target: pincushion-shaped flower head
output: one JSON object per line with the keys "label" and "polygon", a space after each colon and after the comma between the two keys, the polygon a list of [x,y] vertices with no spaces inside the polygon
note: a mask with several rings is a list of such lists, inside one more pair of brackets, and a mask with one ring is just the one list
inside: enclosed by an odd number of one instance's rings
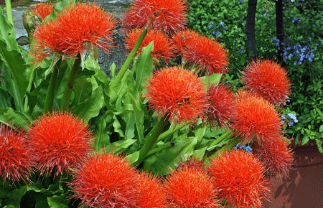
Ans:
{"label": "pincushion-shaped flower head", "polygon": [[244,91],[240,91],[237,96],[236,101],[236,117],[233,121],[233,125],[236,133],[242,137],[247,141],[251,141],[253,139],[257,139],[261,141],[265,140],[267,138],[275,137],[279,137],[281,133],[281,126],[280,117],[277,112],[273,105],[266,100],[258,96],[248,92]]}
{"label": "pincushion-shaped flower head", "polygon": [[219,203],[216,199],[216,193],[215,188],[212,184],[212,180],[207,174],[206,172],[199,170],[195,168],[182,168],[170,174],[164,184],[165,186],[165,191],[167,196],[167,200],[172,207],[183,208],[214,208],[219,207]]}
{"label": "pincushion-shaped flower head", "polygon": [[36,6],[32,8],[31,12],[38,17],[41,21],[45,19],[45,17],[46,17],[53,12],[53,8],[54,4],[49,2],[43,2],[36,5]]}
{"label": "pincushion-shaped flower head", "polygon": [[207,100],[207,96],[204,85],[200,79],[195,74],[188,70],[177,67],[170,67],[156,72],[147,85],[147,92],[145,96],[153,110],[159,115],[170,119],[170,121],[181,123],[182,122],[196,123],[197,119],[203,116],[208,105]]}
{"label": "pincushion-shaped flower head", "polygon": [[[166,36],[165,36],[159,31],[149,31],[145,37],[143,41],[138,50],[137,55],[141,52],[142,48],[147,46],[150,42],[154,41],[154,48],[152,52],[151,53],[152,57],[158,60],[162,59],[161,58],[165,61],[169,61],[173,55],[172,48],[171,44]],[[144,30],[140,29],[136,29],[129,32],[125,41],[125,45],[128,51],[131,51],[142,32]]]}
{"label": "pincushion-shaped flower head", "polygon": [[217,158],[212,160],[211,164],[208,169],[208,173],[212,176],[212,181],[215,188],[218,192],[218,196],[224,200],[232,206],[229,207],[243,207],[247,208],[252,207],[261,207],[261,199],[268,199],[270,192],[268,186],[268,182],[265,178],[264,173],[265,169],[263,165],[259,161],[259,160],[252,155],[243,151],[238,150],[238,151],[232,150],[234,151],[223,153]]}
{"label": "pincushion-shaped flower head", "polygon": [[207,113],[207,118],[210,123],[212,123],[216,122],[219,126],[223,126],[228,124],[228,121],[230,121],[235,118],[235,103],[233,97],[227,88],[223,85],[212,85],[208,91],[208,94],[210,99],[210,103],[211,103]]}
{"label": "pincushion-shaped flower head", "polygon": [[92,137],[87,125],[80,119],[68,113],[55,112],[48,115],[44,115],[36,120],[30,128],[29,131],[29,137],[30,143],[33,149],[33,153],[36,157],[37,166],[36,167],[41,173],[57,175],[61,174],[66,171],[69,171],[70,168],[74,168],[81,163],[90,152],[91,150],[91,143]]}
{"label": "pincushion-shaped flower head", "polygon": [[176,52],[182,53],[186,50],[186,46],[193,44],[190,42],[195,41],[195,38],[198,38],[200,35],[196,32],[193,30],[187,29],[185,30],[179,31],[179,32],[175,34],[172,38],[172,41],[174,45],[174,48]]}
{"label": "pincushion-shaped flower head", "polygon": [[171,36],[175,33],[183,28],[187,22],[186,6],[184,0],[134,0],[131,5],[131,6],[125,13],[123,17],[123,28],[127,31],[132,30],[138,28],[142,29],[147,26],[151,26],[155,31],[163,31],[166,35]]}
{"label": "pincushion-shaped flower head", "polygon": [[2,178],[3,182],[9,181],[13,183],[18,182],[22,180],[26,181],[27,180],[33,164],[33,154],[27,142],[25,134],[21,131],[16,131],[0,123],[0,178]]}
{"label": "pincushion-shaped flower head", "polygon": [[259,60],[250,64],[249,64],[245,71],[244,70],[242,79],[245,83],[247,88],[248,89],[264,98],[274,105],[285,104],[287,97],[290,93],[290,83],[287,77],[287,73],[285,69],[281,67],[278,63],[268,60]]}
{"label": "pincushion-shaped flower head", "polygon": [[70,185],[75,193],[73,197],[80,199],[83,204],[87,207],[127,207],[132,208],[137,207],[134,202],[137,200],[138,190],[136,182],[137,173],[126,160],[116,155],[108,153],[92,155],[83,165],[78,167],[74,174],[74,181]]}
{"label": "pincushion-shaped flower head", "polygon": [[156,178],[145,172],[141,172],[137,177],[137,182],[139,193],[136,201],[136,205],[141,208],[162,208],[166,207],[166,197],[160,180]]}
{"label": "pincushion-shaped flower head", "polygon": [[34,61],[38,63],[42,61],[46,56],[56,52],[64,56],[74,56],[81,53],[87,49],[91,49],[95,46],[100,47],[107,52],[109,47],[112,47],[112,39],[111,35],[114,33],[115,21],[113,16],[94,4],[90,5],[89,3],[78,3],[73,6],[71,6],[56,16],[56,19],[47,21],[38,27],[33,36],[34,39],[31,45],[31,53],[34,58]]}
{"label": "pincushion-shaped flower head", "polygon": [[253,152],[256,157],[266,166],[266,174],[271,175],[279,175],[286,176],[288,173],[293,163],[293,160],[294,156],[292,150],[288,148],[288,143],[284,138],[280,137],[276,137],[274,138],[269,138],[259,144],[256,141],[253,146]]}
{"label": "pincushion-shaped flower head", "polygon": [[194,41],[189,41],[185,48],[186,48],[183,53],[183,58],[188,62],[192,64],[197,64],[201,67],[205,68],[209,74],[218,73],[226,73],[228,69],[227,70],[228,64],[228,55],[223,46],[222,46],[216,41],[204,36],[200,36],[194,39]]}

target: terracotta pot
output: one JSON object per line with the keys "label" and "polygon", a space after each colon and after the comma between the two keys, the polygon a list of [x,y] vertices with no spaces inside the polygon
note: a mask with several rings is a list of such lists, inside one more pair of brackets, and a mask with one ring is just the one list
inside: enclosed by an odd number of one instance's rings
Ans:
{"label": "terracotta pot", "polygon": [[305,207],[312,208],[323,208],[323,154],[319,153],[314,140],[314,146],[312,142],[305,146],[298,146],[294,147],[295,159],[293,167],[288,176],[281,178],[277,177],[273,177],[270,179],[272,183],[272,198],[270,202],[264,202],[264,208],[301,208]]}

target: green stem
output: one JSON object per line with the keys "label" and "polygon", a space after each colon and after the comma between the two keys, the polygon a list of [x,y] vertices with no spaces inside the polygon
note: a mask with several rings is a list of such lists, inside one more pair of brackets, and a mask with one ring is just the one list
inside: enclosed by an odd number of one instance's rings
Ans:
{"label": "green stem", "polygon": [[70,103],[71,94],[72,92],[73,86],[77,73],[79,67],[81,62],[81,58],[80,54],[78,54],[73,66],[73,67],[68,80],[67,86],[66,86],[63,98],[61,102],[60,110],[63,111],[67,111]]}
{"label": "green stem", "polygon": [[209,145],[211,147],[216,145],[220,143],[224,140],[231,137],[233,134],[234,133],[230,130],[228,131],[227,132],[223,134],[215,140]]}
{"label": "green stem", "polygon": [[5,0],[6,10],[7,18],[10,23],[14,26],[12,11],[11,0]]}
{"label": "green stem", "polygon": [[168,119],[162,118],[161,117],[156,126],[153,127],[153,128],[144,139],[144,143],[139,152],[138,160],[134,163],[135,166],[139,165],[146,157],[146,156],[156,142],[157,139],[166,125],[168,121]]}
{"label": "green stem", "polygon": [[55,65],[53,68],[53,72],[51,76],[50,82],[48,88],[46,96],[45,106],[44,107],[44,111],[47,112],[51,110],[52,110],[53,106],[54,94],[55,87],[55,83],[57,79],[59,66],[61,62],[62,59],[60,59]]}
{"label": "green stem", "polygon": [[[110,88],[112,89],[120,85],[120,83],[125,73],[129,68],[141,44],[147,33],[147,29],[145,28],[138,39],[133,48],[129,54],[123,65],[112,83],[111,82]],[[111,96],[110,102],[113,103],[116,101],[117,97],[117,95],[112,97]]]}

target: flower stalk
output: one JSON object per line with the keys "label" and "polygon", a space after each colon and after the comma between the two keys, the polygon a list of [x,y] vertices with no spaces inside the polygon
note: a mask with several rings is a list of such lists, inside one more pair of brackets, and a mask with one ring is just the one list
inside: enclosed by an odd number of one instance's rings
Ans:
{"label": "flower stalk", "polygon": [[14,25],[12,11],[11,0],[5,0],[6,10],[7,17],[8,21],[12,24],[13,27]]}
{"label": "flower stalk", "polygon": [[146,157],[148,153],[156,142],[159,136],[162,132],[162,131],[168,122],[168,119],[163,117],[161,117],[158,122],[156,126],[153,127],[153,128],[145,138],[144,141],[144,143],[139,152],[139,155],[138,160],[133,164],[136,166],[140,165],[140,164]]}
{"label": "flower stalk", "polygon": [[58,74],[59,66],[62,60],[61,58],[55,65],[53,68],[53,72],[51,76],[49,85],[47,91],[45,104],[44,109],[45,113],[46,112],[50,111],[53,107],[54,93],[55,89],[55,85],[57,78]]}
{"label": "flower stalk", "polygon": [[61,102],[60,110],[63,111],[67,111],[69,106],[70,100],[71,95],[74,83],[78,70],[79,67],[81,63],[81,58],[80,54],[78,54],[73,66],[73,67],[68,80],[67,86],[66,86],[63,98]]}

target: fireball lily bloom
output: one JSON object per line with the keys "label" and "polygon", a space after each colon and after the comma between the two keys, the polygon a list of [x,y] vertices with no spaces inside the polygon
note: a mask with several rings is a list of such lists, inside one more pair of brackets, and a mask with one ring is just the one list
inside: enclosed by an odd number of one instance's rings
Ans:
{"label": "fireball lily bloom", "polygon": [[219,203],[216,199],[216,187],[212,185],[212,181],[210,177],[203,171],[199,170],[195,168],[182,168],[170,174],[164,184],[165,186],[165,191],[167,195],[167,199],[170,204],[175,207],[196,208],[213,208],[220,207]]}
{"label": "fireball lily bloom", "polygon": [[259,60],[250,64],[249,64],[244,72],[242,72],[243,76],[242,79],[245,83],[247,88],[248,89],[264,98],[274,105],[279,105],[280,103],[284,104],[288,95],[290,94],[290,83],[287,77],[287,73],[285,69],[281,67],[278,63],[269,60],[265,60],[261,61]]}
{"label": "fireball lily bloom", "polygon": [[68,113],[55,112],[48,115],[44,115],[33,123],[29,130],[29,140],[34,155],[35,155],[37,164],[36,167],[42,174],[47,174],[60,175],[64,172],[79,165],[91,151],[91,134],[86,124],[80,119]]}
{"label": "fireball lily bloom", "polygon": [[34,163],[33,153],[28,144],[26,137],[24,133],[20,131],[16,131],[0,123],[0,176],[4,182],[8,180],[12,182],[12,183],[17,182],[21,180],[27,180],[32,166]]}
{"label": "fireball lily bloom", "polygon": [[166,35],[171,36],[184,27],[187,22],[186,6],[184,0],[134,0],[131,4],[131,6],[128,11],[125,12],[123,19],[123,28],[127,31],[139,28],[142,29],[146,27],[152,27],[156,31],[163,31]]}
{"label": "fireball lily bloom", "polygon": [[267,138],[275,137],[279,137],[281,133],[281,122],[280,117],[274,106],[264,99],[255,95],[245,91],[242,91],[238,93],[236,101],[236,117],[233,121],[233,125],[235,130],[237,134],[244,138],[246,141],[250,141],[255,138],[261,141],[265,140]]}
{"label": "fireball lily bloom", "polygon": [[212,160],[211,164],[208,169],[208,173],[212,176],[212,181],[214,186],[218,191],[218,196],[229,203],[230,207],[243,207],[247,208],[252,207],[261,207],[261,199],[268,199],[270,192],[268,185],[269,182],[265,179],[264,174],[265,170],[264,166],[260,163],[258,159],[252,155],[243,151],[237,151],[233,151],[224,153],[219,155],[219,157]]}
{"label": "fireball lily bloom", "polygon": [[108,153],[92,155],[84,164],[78,167],[74,174],[75,180],[69,184],[75,193],[75,198],[79,198],[86,207],[127,207],[131,208],[138,207],[134,204],[138,199],[139,190],[137,187],[137,174],[133,167],[131,167],[129,162],[119,156]]}
{"label": "fireball lily bloom", "polygon": [[170,119],[170,121],[181,123],[187,121],[185,122],[195,123],[197,119],[203,117],[207,107],[208,107],[207,100],[207,95],[204,84],[198,79],[197,75],[193,74],[191,71],[177,67],[170,67],[156,72],[147,85],[147,92],[145,96],[153,110],[159,115]]}
{"label": "fireball lily bloom", "polygon": [[31,12],[35,15],[41,20],[44,20],[45,18],[46,17],[53,12],[53,8],[54,4],[49,2],[43,2],[36,5],[36,6],[32,8]]}

